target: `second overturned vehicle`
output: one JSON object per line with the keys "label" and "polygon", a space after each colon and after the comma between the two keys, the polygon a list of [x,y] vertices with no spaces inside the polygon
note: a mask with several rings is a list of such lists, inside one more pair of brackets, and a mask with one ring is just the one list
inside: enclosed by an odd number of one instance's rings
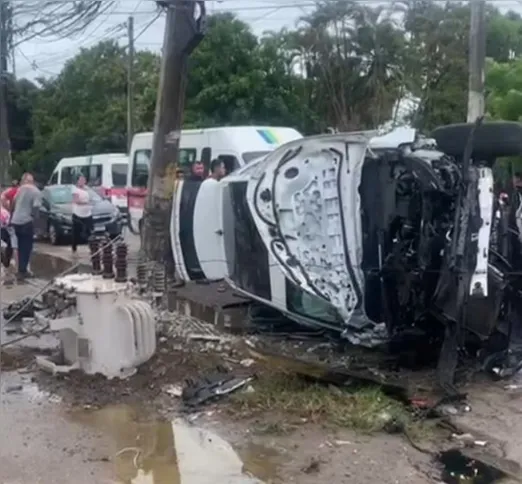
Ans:
{"label": "second overturned vehicle", "polygon": [[419,140],[392,146],[371,144],[372,133],[344,133],[303,138],[286,144],[219,181],[181,181],[174,196],[171,241],[178,274],[186,281],[225,278],[234,289],[282,313],[301,324],[336,331],[351,342],[369,347],[413,337],[428,339],[439,346],[439,379],[446,391],[454,393],[453,378],[461,348],[481,349],[484,363],[502,376],[518,371],[517,342],[521,327],[522,296],[520,244],[515,218],[519,196],[512,196],[509,204],[500,205],[492,168],[498,158],[522,154],[522,124],[506,122],[478,122],[474,124],[462,124],[440,127],[433,132],[435,147]]}

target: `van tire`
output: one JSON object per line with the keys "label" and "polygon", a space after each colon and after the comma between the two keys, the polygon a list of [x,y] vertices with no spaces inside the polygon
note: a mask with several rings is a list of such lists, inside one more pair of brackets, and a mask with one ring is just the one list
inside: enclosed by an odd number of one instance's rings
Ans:
{"label": "van tire", "polygon": [[[510,156],[520,155],[522,152],[522,124],[517,122],[497,121],[495,122],[485,122],[480,126],[476,128],[473,145],[472,157],[492,164],[496,158]],[[432,137],[436,140],[438,148],[443,152],[458,159],[462,158],[470,134],[473,127],[474,123],[462,123],[438,127],[432,133]]]}

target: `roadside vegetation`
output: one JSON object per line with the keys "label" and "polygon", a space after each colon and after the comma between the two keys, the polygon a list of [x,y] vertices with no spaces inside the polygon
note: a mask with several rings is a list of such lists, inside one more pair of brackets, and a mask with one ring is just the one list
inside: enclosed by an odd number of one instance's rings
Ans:
{"label": "roadside vegetation", "polygon": [[285,433],[293,430],[303,423],[312,423],[332,427],[342,427],[365,433],[371,433],[384,430],[393,433],[412,431],[416,436],[422,433],[421,422],[416,420],[411,411],[400,402],[387,395],[377,386],[359,386],[339,387],[311,381],[294,374],[283,372],[262,373],[249,389],[232,395],[231,412],[242,417],[268,417],[255,429],[260,433]]}

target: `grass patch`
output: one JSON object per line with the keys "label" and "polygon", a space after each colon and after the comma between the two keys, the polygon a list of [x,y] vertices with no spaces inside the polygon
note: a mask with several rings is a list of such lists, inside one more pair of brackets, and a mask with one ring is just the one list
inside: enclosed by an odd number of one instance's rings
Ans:
{"label": "grass patch", "polygon": [[253,415],[263,413],[282,413],[291,420],[298,419],[305,419],[312,422],[332,424],[365,432],[374,432],[384,429],[392,423],[397,424],[403,428],[409,425],[411,416],[404,406],[397,401],[384,394],[378,387],[366,387],[342,389],[317,383],[312,383],[296,376],[283,373],[268,373],[260,376],[253,386],[255,392],[241,392],[234,394],[232,399],[235,411],[239,411],[245,415]]}

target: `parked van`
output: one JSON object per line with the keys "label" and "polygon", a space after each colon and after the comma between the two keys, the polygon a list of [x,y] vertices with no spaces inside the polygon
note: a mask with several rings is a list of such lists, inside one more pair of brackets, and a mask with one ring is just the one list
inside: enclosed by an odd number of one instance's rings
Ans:
{"label": "parked van", "polygon": [[[224,163],[227,174],[265,155],[277,147],[290,141],[302,138],[301,134],[295,129],[286,127],[252,126],[240,126],[238,127],[220,127],[203,129],[183,130],[181,134],[179,162],[181,168],[188,174],[193,163],[197,161],[204,162],[208,171],[208,163],[213,159],[221,159]],[[130,165],[127,184],[128,194],[129,228],[136,233],[140,231],[148,179],[153,140],[153,132],[137,133],[133,138],[130,154]]]}
{"label": "parked van", "polygon": [[114,153],[110,154],[98,154],[74,157],[62,158],[55,167],[48,184],[68,184],[75,183],[77,178],[80,174],[86,177],[88,185],[92,187],[118,207],[122,213],[127,213],[127,199],[126,192],[127,176],[129,161],[128,155],[124,153]]}

